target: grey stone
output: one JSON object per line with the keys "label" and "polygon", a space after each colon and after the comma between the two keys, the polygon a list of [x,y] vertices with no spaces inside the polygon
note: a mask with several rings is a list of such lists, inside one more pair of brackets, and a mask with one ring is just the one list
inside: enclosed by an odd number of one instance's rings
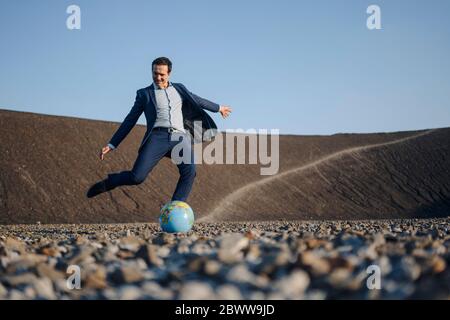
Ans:
{"label": "grey stone", "polygon": [[246,248],[249,243],[249,239],[240,234],[236,233],[229,234],[224,234],[220,239],[220,247],[218,252],[218,256],[219,260],[225,263],[233,263],[239,261],[243,259],[243,254],[242,250]]}
{"label": "grey stone", "polygon": [[45,278],[39,278],[34,281],[34,287],[36,291],[37,296],[50,300],[54,300],[57,298],[56,297],[51,279]]}
{"label": "grey stone", "polygon": [[157,250],[158,254],[159,257],[164,258],[169,257],[171,249],[169,247],[165,246],[158,246]]}
{"label": "grey stone", "polygon": [[5,287],[0,283],[0,299],[2,299],[6,297],[7,293],[7,291]]}
{"label": "grey stone", "polygon": [[146,244],[147,245],[142,245],[136,254],[136,257],[139,257],[145,260],[145,261],[149,267],[156,266],[156,267],[160,267],[164,265],[164,261],[158,256],[157,252],[158,248],[154,245],[150,245]]}
{"label": "grey stone", "polygon": [[158,236],[153,239],[153,243],[157,245],[171,245],[175,243],[175,235],[168,233],[160,233]]}
{"label": "grey stone", "polygon": [[31,284],[35,282],[38,278],[32,273],[24,273],[19,275],[5,276],[1,278],[2,282],[3,282],[9,285],[9,286],[16,287],[20,285],[27,284]]}
{"label": "grey stone", "polygon": [[162,288],[158,283],[151,281],[147,281],[149,282],[145,282],[142,286],[142,289],[145,295],[147,295],[154,299],[160,299],[164,300],[173,299],[174,295],[174,293],[169,289]]}
{"label": "grey stone", "polygon": [[207,255],[212,253],[212,249],[207,244],[203,243],[199,243],[192,246],[191,252],[198,255]]}
{"label": "grey stone", "polygon": [[139,282],[143,280],[144,280],[144,275],[141,269],[133,265],[124,265],[126,266],[122,266],[118,271],[117,270],[113,277],[114,281],[120,283],[127,283],[125,284]]}
{"label": "grey stone", "polygon": [[253,285],[253,286],[262,288],[266,287],[269,283],[268,278],[264,276],[260,276],[255,274],[250,271],[247,265],[243,264],[239,264],[232,267],[229,271],[226,276],[227,280],[233,282]]}
{"label": "grey stone", "polygon": [[26,247],[24,243],[16,239],[9,237],[5,239],[5,246],[7,250],[19,252],[20,254],[24,254],[26,251]]}
{"label": "grey stone", "polygon": [[419,265],[418,265],[413,257],[407,256],[406,257],[402,257],[399,265],[396,265],[399,267],[394,271],[398,271],[400,279],[405,279],[410,281],[414,281],[418,279],[421,273],[421,269]]}
{"label": "grey stone", "polygon": [[119,248],[123,250],[127,250],[132,252],[136,252],[141,246],[144,242],[143,240],[133,236],[128,236],[126,237],[121,239],[120,241]]}
{"label": "grey stone", "polygon": [[36,267],[36,271],[40,277],[44,277],[48,278],[53,281],[60,280],[58,279],[63,279],[67,276],[66,275],[60,271],[56,270],[52,267],[47,264],[43,263],[41,263]]}
{"label": "grey stone", "polygon": [[12,300],[26,300],[26,296],[21,291],[16,289],[12,289],[7,297],[7,299]]}
{"label": "grey stone", "polygon": [[205,274],[212,276],[216,275],[220,272],[221,268],[221,264],[218,262],[214,260],[208,260],[205,262],[204,269]]}
{"label": "grey stone", "polygon": [[212,288],[208,283],[197,281],[189,281],[184,284],[180,290],[178,300],[211,300],[215,298],[214,292]]}
{"label": "grey stone", "polygon": [[94,263],[95,259],[92,255],[95,251],[96,250],[87,244],[82,245],[78,247],[78,252],[74,254],[72,258],[69,259],[68,264],[71,265],[80,265]]}
{"label": "grey stone", "polygon": [[243,299],[243,298],[239,289],[235,286],[229,284],[226,284],[219,286],[216,291],[217,297],[218,299],[223,300],[239,300]]}
{"label": "grey stone", "polygon": [[349,284],[352,279],[352,273],[348,269],[342,268],[337,268],[331,272],[328,278],[329,283],[334,287],[337,288],[346,288]]}
{"label": "grey stone", "polygon": [[137,286],[125,285],[119,289],[119,294],[120,300],[137,300],[141,298],[141,291]]}
{"label": "grey stone", "polygon": [[327,259],[321,257],[317,252],[313,251],[306,251],[302,253],[301,253],[299,257],[300,261],[302,265],[307,267],[311,269],[309,270],[315,275],[322,275],[326,274],[330,271],[331,267],[330,264]]}
{"label": "grey stone", "polygon": [[85,275],[84,279],[84,283],[85,287],[90,288],[99,289],[103,289],[107,287],[107,275],[106,268],[102,265],[92,265],[91,267],[86,270],[84,270],[83,274]]}
{"label": "grey stone", "polygon": [[296,297],[304,294],[304,292],[308,287],[310,283],[310,279],[307,273],[302,270],[294,270],[291,274],[277,281],[274,286],[277,289],[287,297]]}

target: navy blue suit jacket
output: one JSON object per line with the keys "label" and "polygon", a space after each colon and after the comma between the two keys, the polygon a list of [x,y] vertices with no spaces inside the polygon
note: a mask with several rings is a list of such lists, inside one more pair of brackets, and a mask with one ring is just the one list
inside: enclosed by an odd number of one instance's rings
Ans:
{"label": "navy blue suit jacket", "polygon": [[[195,144],[204,141],[209,140],[217,133],[217,126],[213,120],[203,109],[213,112],[218,112],[220,108],[219,105],[196,95],[191,92],[181,83],[171,83],[175,88],[182,98],[182,110],[184,126],[186,130],[190,133]],[[120,126],[111,139],[110,143],[117,148],[122,141],[128,134],[135,125],[140,116],[144,112],[147,124],[147,130],[140,145],[139,152],[145,143],[150,135],[156,120],[156,101],[154,91],[154,84],[138,90],[134,104],[132,108]],[[194,121],[201,121],[201,127],[194,126]],[[205,130],[208,130],[209,135],[204,135]]]}

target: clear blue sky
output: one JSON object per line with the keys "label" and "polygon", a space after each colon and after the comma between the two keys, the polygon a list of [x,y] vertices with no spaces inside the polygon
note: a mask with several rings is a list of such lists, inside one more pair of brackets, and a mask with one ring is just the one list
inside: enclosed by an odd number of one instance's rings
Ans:
{"label": "clear blue sky", "polygon": [[[221,129],[232,128],[279,128],[282,134],[331,134],[341,132],[378,132],[411,130],[450,126],[450,0],[419,1],[407,0],[383,1],[372,0],[286,1],[213,1],[209,0],[135,1],[89,0],[58,1],[52,0],[27,1],[0,0],[0,108],[41,113],[121,122],[134,102],[136,90],[151,84],[151,61],[158,56],[170,56],[174,65],[171,81],[184,83],[192,92],[218,103],[231,105],[235,112],[225,121],[217,114],[213,116]],[[367,8],[371,3],[381,6],[382,30],[368,30],[366,26]],[[66,29],[67,8],[71,3],[81,6],[81,30]],[[143,115],[138,123],[146,124]]]}

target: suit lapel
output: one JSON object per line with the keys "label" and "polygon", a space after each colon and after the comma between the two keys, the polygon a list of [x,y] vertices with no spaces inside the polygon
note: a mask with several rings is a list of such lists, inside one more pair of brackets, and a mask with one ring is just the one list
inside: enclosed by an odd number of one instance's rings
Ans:
{"label": "suit lapel", "polygon": [[156,100],[154,90],[154,85],[152,82],[151,86],[148,87],[149,95],[155,109],[156,111]]}

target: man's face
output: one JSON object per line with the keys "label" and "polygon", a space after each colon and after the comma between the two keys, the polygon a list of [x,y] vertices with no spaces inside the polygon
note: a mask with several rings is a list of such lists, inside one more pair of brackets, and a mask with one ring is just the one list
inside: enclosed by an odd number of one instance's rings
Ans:
{"label": "man's face", "polygon": [[166,88],[168,85],[170,74],[168,70],[168,66],[166,65],[154,65],[152,74],[154,83],[161,88]]}

